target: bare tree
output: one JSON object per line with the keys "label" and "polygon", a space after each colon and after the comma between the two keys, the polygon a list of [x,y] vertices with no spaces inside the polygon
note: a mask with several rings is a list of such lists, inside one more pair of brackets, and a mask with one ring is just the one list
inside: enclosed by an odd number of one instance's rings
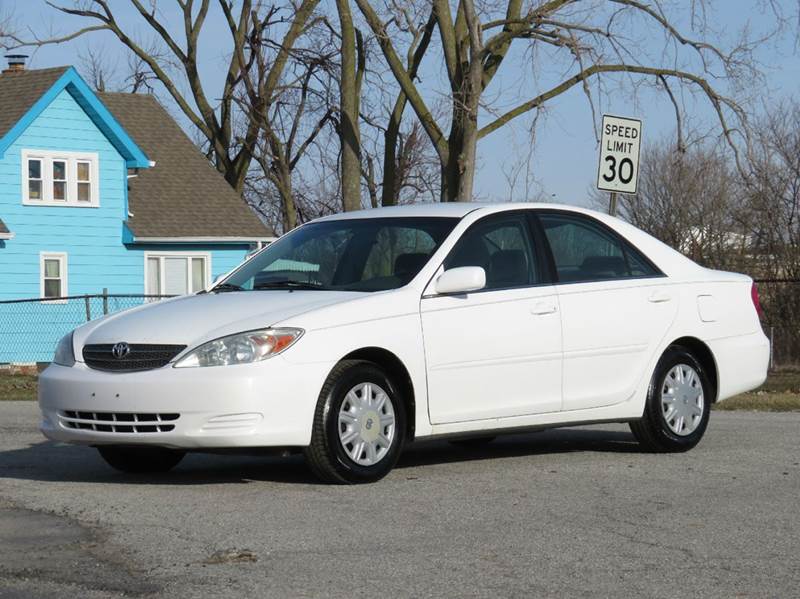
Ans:
{"label": "bare tree", "polygon": [[[680,148],[673,138],[664,140],[648,147],[642,157],[638,190],[636,195],[622,195],[620,202],[621,216],[692,259],[708,267],[736,270],[749,270],[754,267],[750,258],[752,238],[746,223],[746,198],[739,173],[729,158],[717,144],[692,143],[686,148]],[[605,194],[596,192],[595,203],[602,206],[605,202]]]}
{"label": "bare tree", "polygon": [[98,51],[90,47],[78,55],[81,63],[81,70],[84,77],[93,89],[100,92],[111,91],[113,84],[109,87],[110,79],[116,70],[115,65],[111,63],[109,58],[103,54],[102,50]]}
{"label": "bare tree", "polygon": [[[331,117],[330,100],[324,88],[321,93],[315,84],[319,75],[329,72],[332,49],[325,43],[310,45],[322,46],[313,49],[294,47],[301,36],[307,35],[318,0],[302,0],[285,21],[280,9],[273,7],[257,18],[243,7],[238,19],[229,5],[225,4],[223,9],[231,34],[235,37],[245,30],[244,42],[237,48],[235,59],[242,92],[237,98],[245,116],[245,146],[265,178],[275,186],[281,201],[280,223],[284,231],[294,228],[299,220],[293,186],[293,176],[299,162]],[[272,27],[286,24],[287,29],[281,46],[273,40]],[[315,121],[308,127],[310,115]]]}
{"label": "bare tree", "polygon": [[750,160],[751,171],[748,180],[749,204],[753,233],[763,264],[765,277],[800,279],[800,104],[794,102],[774,107],[770,107],[756,129],[756,138]]}
{"label": "bare tree", "polygon": [[0,40],[14,40],[17,36],[17,28],[14,19],[13,11],[6,7],[0,7]]}
{"label": "bare tree", "polygon": [[[639,0],[545,0],[530,2],[519,0],[459,0],[453,13],[450,0],[431,0],[449,86],[451,107],[448,133],[434,116],[407,64],[402,63],[397,50],[395,19],[384,21],[369,0],[355,0],[378,42],[388,65],[434,147],[442,169],[441,200],[472,199],[477,141],[525,114],[536,111],[577,85],[586,93],[593,112],[601,86],[593,90],[589,82],[614,79],[633,89],[644,80],[675,97],[671,86],[684,86],[708,100],[717,117],[724,138],[737,151],[736,137],[745,135],[746,113],[734,99],[718,90],[727,83],[756,78],[752,52],[758,41],[742,41],[727,51],[711,43],[712,30],[704,19],[707,0],[698,0],[668,13],[664,2]],[[535,74],[545,66],[562,65],[565,75],[561,81],[503,112],[484,104],[486,91],[516,43],[526,44],[526,58]],[[660,51],[647,53],[645,40],[665,39]],[[676,22],[691,21],[697,37],[681,32]],[[637,38],[630,36],[631,29],[645,32]],[[675,102],[676,111],[680,115],[680,104]]]}
{"label": "bare tree", "polygon": [[[132,85],[137,91],[155,79],[174,101],[188,121],[199,130],[209,146],[211,156],[217,168],[237,192],[241,193],[253,158],[251,150],[256,144],[259,129],[256,121],[248,119],[240,137],[235,135],[237,110],[236,93],[242,77],[242,58],[250,36],[264,29],[265,23],[274,17],[276,9],[258,0],[242,0],[237,16],[232,16],[233,6],[229,0],[184,0],[177,2],[182,25],[180,35],[174,34],[159,12],[158,3],[153,0],[125,0],[137,12],[149,33],[158,41],[158,52],[139,40],[136,23],[120,21],[117,11],[120,3],[107,0],[75,0],[70,4],[47,3],[61,14],[81,17],[90,23],[84,27],[58,35],[43,37],[31,28],[27,35],[17,34],[6,37],[6,47],[33,47],[63,43],[100,32],[110,32],[136,59],[138,66],[146,66],[147,73],[138,67]],[[213,2],[225,12],[228,20],[233,22],[228,40],[216,40],[225,44],[225,54],[229,56],[220,98],[213,98],[201,79],[197,47]],[[319,1],[303,1],[293,13],[281,39],[271,42],[273,65],[271,77],[265,82],[265,97],[274,94],[287,58]]]}
{"label": "bare tree", "polygon": [[[419,135],[420,131],[417,126],[409,130],[405,136],[401,132],[402,119],[408,102],[408,97],[401,87],[398,92],[390,113],[388,123],[384,132],[383,182],[381,204],[387,206],[400,203],[403,189],[414,184],[405,178],[417,167],[421,167],[425,164],[423,143]],[[434,8],[430,9],[426,20],[420,23],[412,11],[413,7],[395,2],[394,6],[398,15],[396,19],[412,37],[406,53],[406,69],[411,80],[415,79],[423,58],[429,47],[436,21]]]}
{"label": "bare tree", "polygon": [[345,211],[357,210],[361,208],[361,159],[360,111],[361,91],[365,67],[365,57],[362,34],[354,26],[349,0],[336,0],[336,4],[341,32],[341,75],[339,83],[340,96],[338,126],[341,148],[341,175],[342,203]]}
{"label": "bare tree", "polygon": [[777,363],[797,363],[800,358],[800,340],[796,332],[800,329],[800,234],[800,103],[793,101],[781,105],[765,107],[765,115],[758,124],[749,164],[751,168],[747,182],[749,221],[752,238],[752,260],[758,270],[758,275],[768,281],[759,285],[766,318],[775,332],[773,354]]}

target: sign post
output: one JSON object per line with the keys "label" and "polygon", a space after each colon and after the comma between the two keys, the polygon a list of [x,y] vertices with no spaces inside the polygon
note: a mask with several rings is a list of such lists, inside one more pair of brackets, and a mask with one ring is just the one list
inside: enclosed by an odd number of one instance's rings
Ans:
{"label": "sign post", "polygon": [[603,115],[602,131],[597,183],[598,190],[610,191],[609,214],[616,215],[618,193],[629,194],[635,194],[637,190],[639,169],[639,162],[642,124],[640,120],[607,115]]}

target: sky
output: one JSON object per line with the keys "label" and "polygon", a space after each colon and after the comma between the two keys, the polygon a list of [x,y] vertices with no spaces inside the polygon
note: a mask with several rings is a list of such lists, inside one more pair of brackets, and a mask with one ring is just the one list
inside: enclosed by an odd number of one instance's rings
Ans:
{"label": "sky", "polygon": [[[532,114],[492,133],[479,142],[475,194],[478,199],[493,201],[534,199],[589,206],[597,174],[599,148],[596,139],[591,110],[579,85],[550,103],[539,117],[535,129],[531,128]],[[797,24],[781,35],[768,41],[754,54],[764,74],[764,82],[753,89],[742,90],[760,111],[763,105],[797,96],[800,91],[800,52],[797,45]],[[598,99],[597,116],[603,113],[636,118],[643,120],[643,147],[674,134],[676,116],[665,94],[643,89],[632,95],[627,86]],[[486,96],[497,110],[508,109],[517,101],[534,96],[540,88],[546,89],[565,72],[555,64],[550,69],[546,59],[532,64],[529,54],[520,50],[511,54],[488,90]],[[774,22],[768,12],[762,11],[767,0],[717,0],[709,19],[717,33],[713,40],[723,47],[729,47],[745,27],[755,37],[772,28]],[[41,48],[32,54],[30,69],[69,64],[78,65],[89,48],[103,55],[108,64],[125,68],[126,60],[122,46],[109,34],[103,33],[60,45]],[[0,0],[0,14],[12,12],[18,28],[30,27],[43,34],[69,31],[80,21],[56,16],[43,0]],[[210,18],[201,44],[200,63],[203,80],[213,86],[220,80],[222,67],[227,59],[213,39],[229,35],[218,18]],[[432,104],[445,84],[440,59],[429,60],[421,71],[426,98]],[[714,127],[714,116],[707,101],[687,95],[683,98],[694,125],[702,130]],[[138,23],[134,10],[121,0],[109,0],[123,23]],[[659,52],[664,40],[648,40],[631,31],[634,47],[649,52]],[[777,0],[787,15],[796,14],[798,0]],[[177,23],[170,11],[170,2],[162,0],[159,5],[172,23]],[[409,109],[405,118],[414,118]],[[689,0],[672,0],[680,4]]]}

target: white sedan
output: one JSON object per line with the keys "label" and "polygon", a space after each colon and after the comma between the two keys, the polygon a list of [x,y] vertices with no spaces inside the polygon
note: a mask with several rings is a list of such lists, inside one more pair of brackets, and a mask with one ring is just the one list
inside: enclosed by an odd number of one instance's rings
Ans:
{"label": "white sedan", "polygon": [[705,269],[629,224],[593,211],[554,205],[449,203],[379,209],[331,216],[303,225],[252,257],[207,291],[143,306],[87,323],[60,341],[53,363],[40,376],[41,431],[52,440],[95,446],[110,465],[126,472],[167,471],[189,451],[266,448],[303,451],[313,471],[324,480],[341,483],[376,481],[387,473],[410,440],[439,437],[478,444],[506,432],[600,422],[629,422],[636,439],[650,451],[687,451],[699,442],[708,424],[711,404],[761,385],[767,373],[769,346],[759,322],[757,292],[748,276]]}

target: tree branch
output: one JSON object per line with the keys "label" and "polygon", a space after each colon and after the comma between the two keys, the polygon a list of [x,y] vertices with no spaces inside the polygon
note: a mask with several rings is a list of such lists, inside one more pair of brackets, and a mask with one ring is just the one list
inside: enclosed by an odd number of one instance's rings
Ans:
{"label": "tree branch", "polygon": [[396,53],[385,27],[367,0],[356,0],[357,5],[364,16],[371,29],[376,36],[385,58],[401,88],[406,95],[422,125],[432,142],[441,162],[446,164],[448,155],[448,146],[447,141],[408,73]]}

